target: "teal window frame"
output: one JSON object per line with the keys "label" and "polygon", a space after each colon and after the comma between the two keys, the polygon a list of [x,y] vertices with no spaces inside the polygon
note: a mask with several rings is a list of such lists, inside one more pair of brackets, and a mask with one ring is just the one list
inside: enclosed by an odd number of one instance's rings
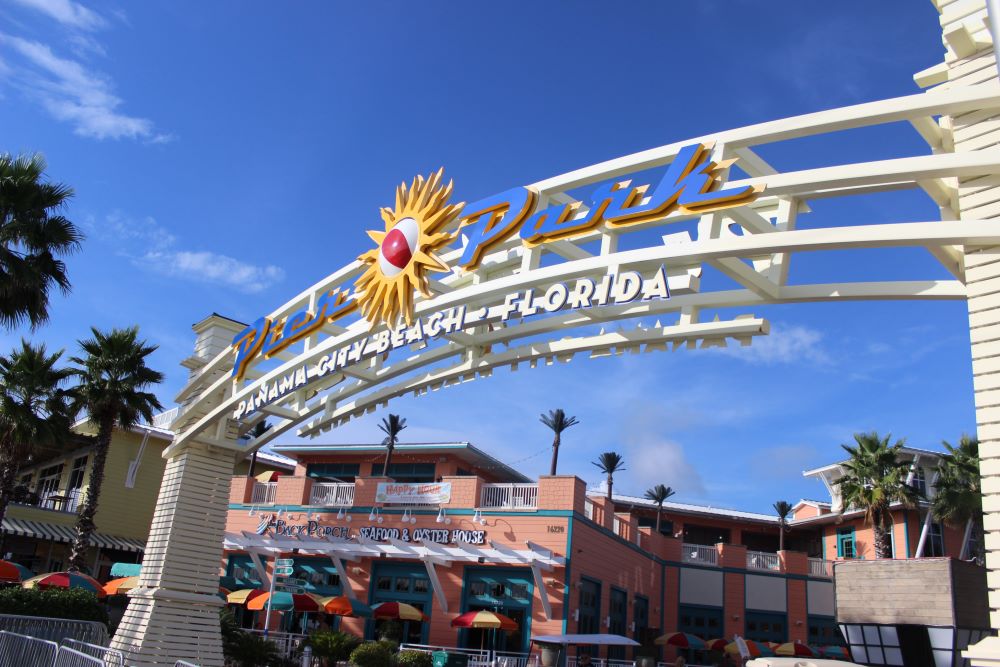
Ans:
{"label": "teal window frame", "polygon": [[[847,528],[837,528],[837,554],[838,558],[847,559],[854,559],[858,558],[857,549],[857,545],[855,537],[855,527],[849,527]],[[845,555],[845,551],[844,544],[849,541],[850,543],[851,556]]]}
{"label": "teal window frame", "polygon": [[[433,483],[436,479],[436,463],[393,463],[390,467],[390,474],[387,476],[400,483]],[[378,477],[383,476],[384,463],[372,464],[372,477]]]}
{"label": "teal window frame", "polygon": [[[610,634],[625,636],[627,632],[628,616],[628,591],[612,586],[609,592],[609,618],[610,622],[608,630]],[[625,646],[608,646],[608,660],[625,660]]]}
{"label": "teal window frame", "polygon": [[[520,647],[514,650],[527,653],[530,649],[531,624],[534,592],[534,580],[530,568],[466,567],[463,574],[462,614],[475,608],[495,610],[503,614],[513,611],[523,612],[524,620],[518,630],[520,634]],[[463,629],[459,635],[459,645],[479,649],[479,644],[468,646],[468,631]],[[499,642],[502,638],[498,636],[494,640]]]}
{"label": "teal window frame", "polygon": [[346,482],[350,482],[360,475],[360,464],[344,463],[310,463],[306,465],[306,476],[313,479],[323,480],[328,479],[332,480],[337,479]]}
{"label": "teal window frame", "polygon": [[[369,584],[369,605],[390,601],[410,603],[419,603],[424,614],[431,618],[433,606],[433,592],[425,566],[421,564],[381,562],[375,562]],[[409,630],[409,624],[416,624],[420,629],[420,644],[427,644],[430,622],[420,623],[413,621],[404,621],[402,627],[404,642]],[[370,619],[366,622],[365,635],[366,639],[375,639],[375,622]],[[384,577],[390,578],[390,587],[386,590],[378,589],[377,582]],[[417,591],[413,581],[420,579],[427,582],[424,591]],[[398,590],[397,582],[408,578],[407,591]]]}
{"label": "teal window frame", "polygon": [[[745,615],[745,628],[744,637],[755,641],[784,643],[788,641],[789,630],[787,613],[768,611],[746,610]],[[780,630],[774,627],[780,622]]]}

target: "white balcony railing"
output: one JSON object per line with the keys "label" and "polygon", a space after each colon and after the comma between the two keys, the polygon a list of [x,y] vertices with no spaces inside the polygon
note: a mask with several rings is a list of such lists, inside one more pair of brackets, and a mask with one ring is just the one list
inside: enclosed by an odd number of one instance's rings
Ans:
{"label": "white balcony railing", "polygon": [[778,554],[765,552],[751,551],[746,552],[746,565],[747,569],[775,571],[780,571],[781,567]]}
{"label": "white balcony railing", "polygon": [[516,509],[537,509],[538,485],[531,483],[520,484],[516,483],[498,483],[494,484],[483,484],[480,507],[485,508]]}
{"label": "white balcony railing", "polygon": [[682,560],[685,562],[716,566],[718,565],[718,551],[715,546],[705,545],[700,545],[684,543],[682,546]]}
{"label": "white balcony railing", "polygon": [[594,504],[588,497],[584,503],[584,513],[587,519],[594,521]]}
{"label": "white balcony railing", "polygon": [[314,483],[311,491],[309,504],[330,507],[352,507],[354,503],[354,497],[355,485],[352,483]]}
{"label": "white balcony railing", "polygon": [[833,577],[833,562],[831,561],[818,558],[809,558],[809,575],[819,577]]}
{"label": "white balcony railing", "polygon": [[252,504],[274,504],[276,498],[277,482],[263,483],[259,482],[255,482],[253,487],[251,501]]}

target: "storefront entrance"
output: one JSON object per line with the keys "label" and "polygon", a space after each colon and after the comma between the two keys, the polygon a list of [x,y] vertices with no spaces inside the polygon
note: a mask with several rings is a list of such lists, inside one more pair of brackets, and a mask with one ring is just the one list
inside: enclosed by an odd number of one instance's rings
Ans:
{"label": "storefront entrance", "polygon": [[516,652],[527,652],[530,635],[531,609],[533,593],[533,582],[531,572],[528,568],[466,568],[462,612],[484,610],[493,611],[511,618],[518,624],[518,629],[510,632],[486,629],[470,629],[460,631],[459,644],[464,648]]}
{"label": "storefront entrance", "polygon": [[[425,615],[430,616],[432,608],[432,591],[425,567],[421,564],[405,563],[387,563],[377,562],[374,566],[369,602],[373,605],[382,602],[402,602],[420,609]],[[400,643],[427,644],[429,624],[413,621],[375,620],[366,623],[366,639],[388,638]]]}

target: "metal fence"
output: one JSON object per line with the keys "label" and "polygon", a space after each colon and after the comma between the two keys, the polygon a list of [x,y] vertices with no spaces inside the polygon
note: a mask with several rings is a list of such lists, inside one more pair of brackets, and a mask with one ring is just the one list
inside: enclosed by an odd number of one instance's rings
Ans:
{"label": "metal fence", "polygon": [[93,644],[72,639],[66,639],[61,643],[66,647],[102,660],[104,665],[108,667],[126,667],[124,654],[119,650],[109,648],[105,646]]}
{"label": "metal fence", "polygon": [[811,558],[809,560],[809,573],[811,576],[824,577],[833,577],[833,562],[828,560]]}
{"label": "metal fence", "polygon": [[481,507],[486,508],[521,509],[533,509],[537,508],[538,490],[538,485],[534,483],[492,483],[483,485],[481,495]]}
{"label": "metal fence", "polygon": [[66,639],[74,639],[96,645],[108,645],[109,639],[106,626],[101,622],[0,614],[0,630],[55,642],[60,644]]}
{"label": "metal fence", "polygon": [[753,551],[748,551],[746,554],[746,569],[777,571],[781,570],[780,560],[778,554],[765,552]]}
{"label": "metal fence", "polygon": [[7,631],[0,631],[0,667],[53,667],[60,647],[54,642]]}
{"label": "metal fence", "polygon": [[199,666],[189,662],[183,660],[179,660],[175,662],[174,667],[199,667]]}
{"label": "metal fence", "polygon": [[273,482],[269,483],[255,482],[252,489],[252,495],[251,500],[252,504],[274,504],[276,499],[277,483]]}
{"label": "metal fence", "polygon": [[717,548],[713,546],[684,543],[682,546],[682,561],[687,562],[705,564],[714,566],[718,566],[718,553]]}
{"label": "metal fence", "polygon": [[54,663],[52,663],[52,667],[105,667],[107,663],[100,659],[83,652],[62,645],[58,650]]}
{"label": "metal fence", "polygon": [[290,633],[270,630],[266,632],[258,629],[246,629],[243,631],[261,636],[275,644],[279,652],[284,658],[289,659],[293,657],[301,644],[307,639],[307,635],[299,633]]}
{"label": "metal fence", "polygon": [[354,503],[354,497],[355,485],[352,483],[314,483],[310,495],[310,505],[315,505],[333,507],[351,507]]}

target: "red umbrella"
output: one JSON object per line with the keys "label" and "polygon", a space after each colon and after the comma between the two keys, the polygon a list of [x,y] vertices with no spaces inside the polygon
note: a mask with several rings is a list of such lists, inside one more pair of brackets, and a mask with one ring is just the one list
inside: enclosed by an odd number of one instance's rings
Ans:
{"label": "red umbrella", "polygon": [[777,646],[774,650],[775,654],[779,656],[812,657],[818,656],[810,647],[804,644],[796,642],[795,643],[789,642]]}
{"label": "red umbrella", "polygon": [[0,582],[9,583],[19,583],[35,575],[27,568],[19,564],[5,560],[0,560]]}
{"label": "red umbrella", "polygon": [[373,616],[376,619],[408,620],[425,622],[430,619],[414,606],[408,604],[396,602],[384,602],[372,606]]}
{"label": "red umbrella", "polygon": [[717,651],[721,652],[725,650],[725,646],[729,643],[726,639],[718,638],[716,639],[710,639],[705,642],[707,650],[712,651]]}
{"label": "red umbrella", "polygon": [[657,645],[666,645],[675,646],[681,648],[701,650],[705,649],[706,645],[706,641],[694,634],[682,632],[675,632],[663,635],[655,639],[654,643]]}
{"label": "red umbrella", "polygon": [[471,611],[461,615],[452,620],[451,627],[470,628],[477,628],[500,629],[506,631],[513,631],[518,629],[518,624],[512,619],[506,616],[490,611],[481,610],[479,611]]}
{"label": "red umbrella", "polygon": [[38,575],[21,583],[24,588],[38,588],[42,589],[51,588],[80,588],[94,592],[100,599],[106,596],[102,584],[95,579],[79,572],[61,571]]}

